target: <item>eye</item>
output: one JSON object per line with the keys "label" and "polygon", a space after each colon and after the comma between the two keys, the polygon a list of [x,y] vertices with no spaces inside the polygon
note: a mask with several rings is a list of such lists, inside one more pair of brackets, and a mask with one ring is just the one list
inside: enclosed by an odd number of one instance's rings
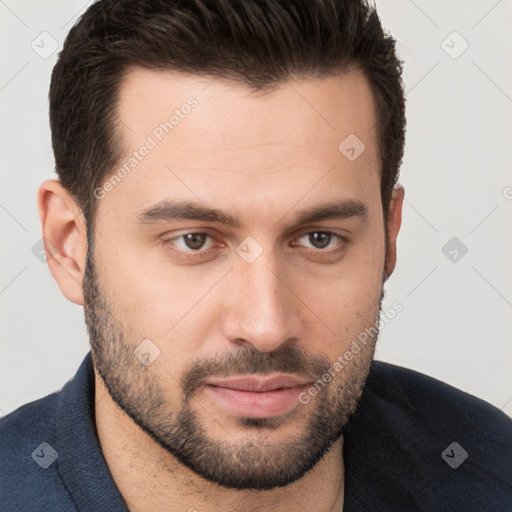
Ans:
{"label": "eye", "polygon": [[[302,244],[307,243],[311,244],[310,248],[322,250],[334,247],[345,240],[343,237],[332,232],[326,231],[312,231],[301,236],[297,241],[303,241]],[[331,244],[333,241],[338,243]]]}
{"label": "eye", "polygon": [[[163,241],[167,246],[178,255],[180,255],[185,258],[202,258],[212,248],[216,246],[216,241],[210,234],[203,232],[189,232]],[[293,241],[291,245],[294,247],[301,245],[315,252],[324,252],[327,254],[331,254],[343,248],[343,242],[348,242],[347,239],[335,233],[328,231],[322,231],[318,230],[305,233]],[[220,248],[223,244],[217,244]]]}
{"label": "eye", "polygon": [[190,233],[186,233],[177,237],[170,239],[169,242],[173,244],[185,252],[198,252],[202,249],[207,249],[211,247],[211,246],[204,247],[208,238],[213,245],[213,240],[211,236],[206,233],[200,232],[192,232]]}

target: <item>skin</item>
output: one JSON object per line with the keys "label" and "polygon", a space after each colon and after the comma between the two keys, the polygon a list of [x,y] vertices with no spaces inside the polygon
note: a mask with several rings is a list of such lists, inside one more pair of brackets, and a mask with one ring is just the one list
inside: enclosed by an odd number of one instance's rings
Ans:
{"label": "skin", "polygon": [[[99,200],[93,250],[87,267],[86,223],[77,204],[57,180],[47,180],[40,187],[38,202],[44,236],[51,241],[48,257],[49,267],[63,294],[74,303],[84,305],[96,370],[96,424],[103,453],[118,488],[131,511],[210,511],[311,510],[326,512],[341,511],[344,492],[343,440],[338,431],[357,403],[374,353],[375,338],[307,404],[297,404],[286,414],[251,424],[211,398],[201,385],[207,377],[279,372],[316,379],[342,355],[361,331],[375,324],[382,296],[384,276],[390,277],[396,262],[396,240],[400,227],[404,190],[396,186],[388,214],[388,253],[381,201],[375,106],[369,86],[362,74],[354,69],[337,77],[294,79],[263,95],[234,82],[160,71],[133,69],[122,83],[118,108],[121,132],[127,157],[143,144],[149,134],[192,95],[199,103],[120,183]],[[337,435],[304,473],[274,487],[262,481],[260,489],[246,489],[202,475],[174,455],[165,442],[185,405],[195,414],[196,425],[204,429],[199,446],[221,448],[218,457],[203,459],[216,475],[233,468],[233,475],[248,474],[259,462],[269,475],[296,468],[301,447],[309,454],[313,436],[308,429],[315,414],[323,410]],[[176,219],[140,224],[139,213],[164,199],[188,200],[238,216],[241,226],[233,227],[216,222]],[[300,225],[294,221],[298,211],[347,200],[359,201],[366,209],[367,215],[328,219]],[[355,134],[366,145],[363,153],[351,163],[337,148],[348,134]],[[132,352],[146,338],[161,352],[149,366],[142,365]],[[263,251],[253,263],[246,262],[235,250],[250,235]],[[196,232],[210,234],[194,260],[185,257],[194,251],[178,236]],[[331,232],[347,239],[332,237],[326,249],[316,247],[309,234]],[[187,402],[184,390],[188,384],[193,392]],[[198,369],[194,381],[189,370]]]}

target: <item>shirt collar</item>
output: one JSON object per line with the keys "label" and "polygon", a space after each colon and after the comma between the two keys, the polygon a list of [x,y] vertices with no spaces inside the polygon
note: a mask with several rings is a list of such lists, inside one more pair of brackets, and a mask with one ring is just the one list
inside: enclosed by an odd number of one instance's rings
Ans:
{"label": "shirt collar", "polygon": [[58,472],[64,484],[71,495],[78,509],[85,512],[96,512],[100,510],[109,510],[109,512],[128,512],[128,509],[113,479],[102,453],[95,425],[94,400],[95,376],[90,351],[81,364],[74,378],[65,385],[61,394],[61,398],[56,417],[56,443],[59,456]]}

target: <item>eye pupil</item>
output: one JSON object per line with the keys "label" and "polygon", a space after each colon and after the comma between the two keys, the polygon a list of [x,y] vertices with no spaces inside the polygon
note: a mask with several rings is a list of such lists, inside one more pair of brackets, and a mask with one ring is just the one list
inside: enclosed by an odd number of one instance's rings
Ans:
{"label": "eye pupil", "polygon": [[324,248],[328,246],[331,240],[331,235],[330,233],[322,232],[313,232],[309,234],[309,241],[317,248]]}
{"label": "eye pupil", "polygon": [[204,233],[191,233],[184,235],[185,242],[187,246],[191,249],[199,249],[204,245],[206,238],[207,235]]}

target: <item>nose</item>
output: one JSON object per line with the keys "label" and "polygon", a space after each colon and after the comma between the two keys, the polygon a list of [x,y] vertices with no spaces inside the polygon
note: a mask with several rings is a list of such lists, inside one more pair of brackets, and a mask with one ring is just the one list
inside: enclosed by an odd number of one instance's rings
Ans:
{"label": "nose", "polygon": [[252,263],[237,261],[228,281],[230,301],[226,304],[227,308],[224,315],[223,328],[225,337],[232,342],[241,345],[251,345],[260,351],[267,352],[274,350],[283,344],[298,340],[302,334],[302,323],[300,317],[300,301],[288,282],[284,274],[280,275],[279,270],[272,258],[261,256]]}

